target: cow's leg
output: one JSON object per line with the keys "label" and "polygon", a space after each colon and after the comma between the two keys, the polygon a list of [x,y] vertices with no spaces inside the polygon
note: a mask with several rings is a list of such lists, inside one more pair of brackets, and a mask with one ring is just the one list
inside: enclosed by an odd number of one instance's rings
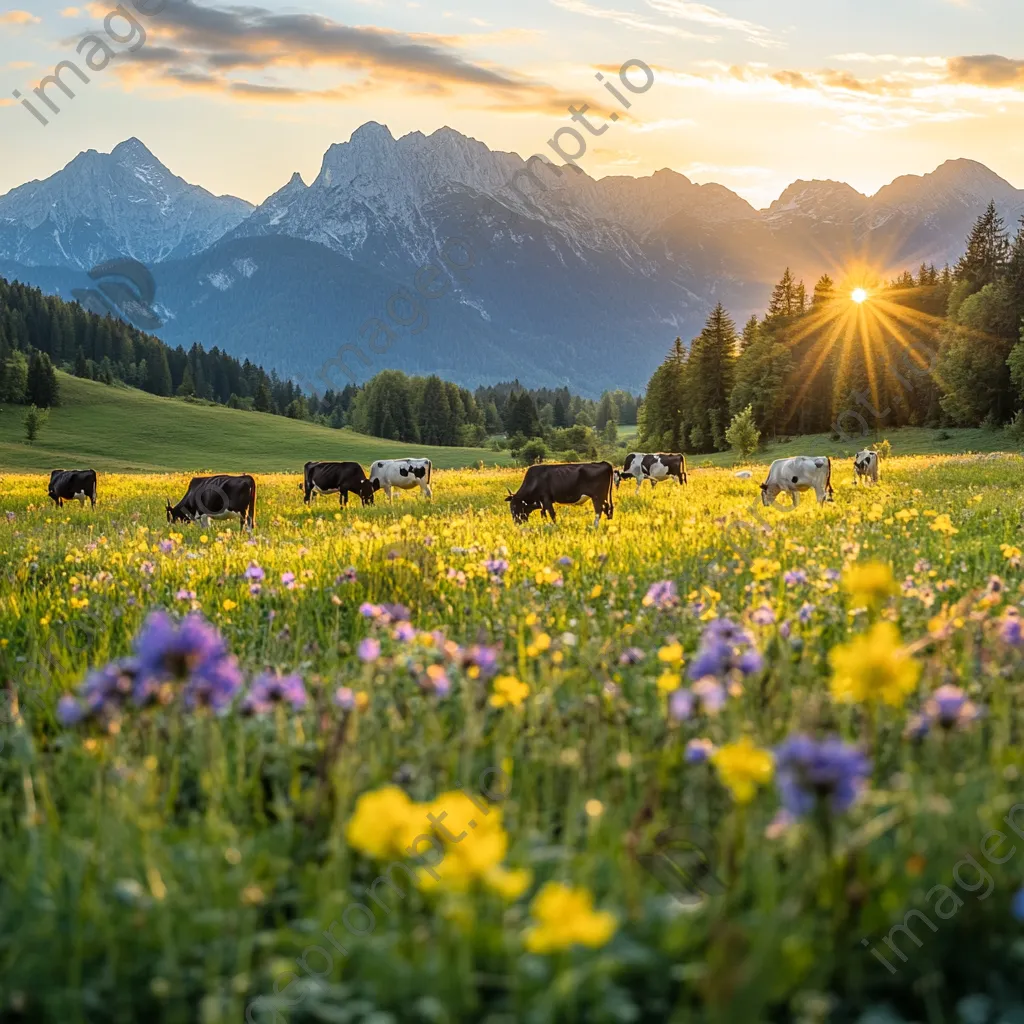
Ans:
{"label": "cow's leg", "polygon": [[635,496],[638,496],[642,487],[643,477],[639,475],[636,479],[636,487]]}
{"label": "cow's leg", "polygon": [[426,499],[432,500],[432,489],[429,483],[426,483],[421,484],[421,489]]}
{"label": "cow's leg", "polygon": [[553,524],[557,523],[554,505],[552,501],[548,500],[542,506],[547,512],[550,519]]}
{"label": "cow's leg", "polygon": [[798,491],[794,489],[790,492],[792,501],[792,505],[793,509],[797,508],[800,500]]}
{"label": "cow's leg", "polygon": [[592,501],[595,513],[594,529],[599,529],[602,513],[607,511],[607,504],[604,498],[594,497],[593,496]]}

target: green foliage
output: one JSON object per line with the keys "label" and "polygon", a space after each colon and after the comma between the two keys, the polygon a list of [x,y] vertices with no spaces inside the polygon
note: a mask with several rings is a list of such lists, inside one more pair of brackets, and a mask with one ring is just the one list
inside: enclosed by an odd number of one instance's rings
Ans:
{"label": "green foliage", "polygon": [[712,447],[720,452],[726,448],[725,426],[729,418],[729,405],[734,383],[738,339],[733,321],[719,303],[709,316],[704,329],[692,345],[687,363],[687,418],[692,425],[690,432],[691,442],[697,451]]}
{"label": "green foliage", "polygon": [[883,440],[872,445],[871,449],[877,453],[879,460],[883,460],[890,457],[892,450],[892,446],[888,439],[883,439]]}
{"label": "green foliage", "polygon": [[758,448],[761,436],[756,424],[752,408],[749,404],[741,411],[734,415],[725,435],[726,441],[741,459],[749,458]]}
{"label": "green foliage", "polygon": [[23,353],[15,351],[9,355],[2,368],[3,372],[0,382],[0,400],[15,404],[23,404],[26,399],[26,392],[28,380],[28,361]]}
{"label": "green foliage", "polygon": [[26,412],[23,423],[26,437],[29,443],[34,443],[38,436],[40,430],[45,423],[48,417],[48,411],[45,409],[39,409],[34,404],[29,406]]}
{"label": "green foliage", "polygon": [[525,443],[522,447],[515,451],[513,453],[521,465],[528,466],[544,461],[548,455],[548,449],[544,441],[539,438],[532,438]]}
{"label": "green foliage", "polygon": [[55,370],[48,355],[44,352],[35,351],[29,359],[25,392],[25,401],[40,408],[48,408],[59,404],[59,387]]}

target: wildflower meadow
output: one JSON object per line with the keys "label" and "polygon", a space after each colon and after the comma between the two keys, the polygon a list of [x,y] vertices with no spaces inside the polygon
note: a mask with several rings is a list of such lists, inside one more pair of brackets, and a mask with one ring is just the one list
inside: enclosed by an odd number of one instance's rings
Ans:
{"label": "wildflower meadow", "polygon": [[[100,475],[98,506],[54,508],[40,475],[3,475],[0,496],[0,1021],[396,1024],[400,1022],[974,1022],[1024,1020],[1024,790],[1021,709],[1024,704],[1024,458],[1010,455],[885,458],[878,487],[853,487],[851,464],[834,463],[835,503],[789,510],[761,507],[757,482],[724,469],[691,469],[688,486],[621,487],[612,520],[594,529],[590,507],[560,510],[558,523],[513,524],[504,497],[520,470],[435,471],[432,502],[406,495],[365,508],[324,497],[305,508],[297,475],[260,476],[255,527],[166,523],[163,497],[183,494],[187,476]],[[702,835],[709,886],[658,840],[675,829]]]}

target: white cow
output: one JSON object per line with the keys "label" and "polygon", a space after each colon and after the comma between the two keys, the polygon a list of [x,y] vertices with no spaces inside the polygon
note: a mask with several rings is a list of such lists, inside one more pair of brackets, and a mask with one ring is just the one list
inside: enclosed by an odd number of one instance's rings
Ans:
{"label": "white cow", "polygon": [[878,484],[879,470],[879,460],[876,451],[864,450],[855,455],[854,471],[855,469],[854,482],[855,486],[862,477],[874,484]]}
{"label": "white cow", "polygon": [[371,466],[369,478],[375,492],[383,488],[390,502],[393,501],[392,488],[408,490],[419,486],[424,496],[428,499],[432,497],[432,491],[430,486],[432,465],[430,459],[399,459],[376,461]]}
{"label": "white cow", "polygon": [[777,497],[782,493],[789,493],[794,509],[799,503],[799,492],[814,490],[819,504],[834,500],[831,482],[831,460],[827,457],[815,457],[799,456],[774,461],[770,467],[766,481],[761,484],[762,503],[767,506],[776,504]]}

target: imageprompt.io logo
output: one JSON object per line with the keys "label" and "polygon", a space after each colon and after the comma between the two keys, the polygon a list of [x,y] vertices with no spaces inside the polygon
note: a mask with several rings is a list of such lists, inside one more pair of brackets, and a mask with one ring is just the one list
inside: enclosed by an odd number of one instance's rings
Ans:
{"label": "imageprompt.io logo", "polygon": [[110,315],[130,323],[141,330],[153,331],[164,324],[152,307],[156,292],[155,280],[147,267],[139,261],[129,258],[120,258],[97,265],[88,272],[88,276],[99,284],[94,289],[72,289],[72,296],[87,310],[101,316]]}
{"label": "imageprompt.io logo", "polygon": [[694,825],[680,825],[665,830],[656,835],[644,852],[636,853],[637,861],[661,886],[686,905],[697,903],[705,896],[719,895],[725,891],[725,887],[715,874],[715,839],[709,831]]}

